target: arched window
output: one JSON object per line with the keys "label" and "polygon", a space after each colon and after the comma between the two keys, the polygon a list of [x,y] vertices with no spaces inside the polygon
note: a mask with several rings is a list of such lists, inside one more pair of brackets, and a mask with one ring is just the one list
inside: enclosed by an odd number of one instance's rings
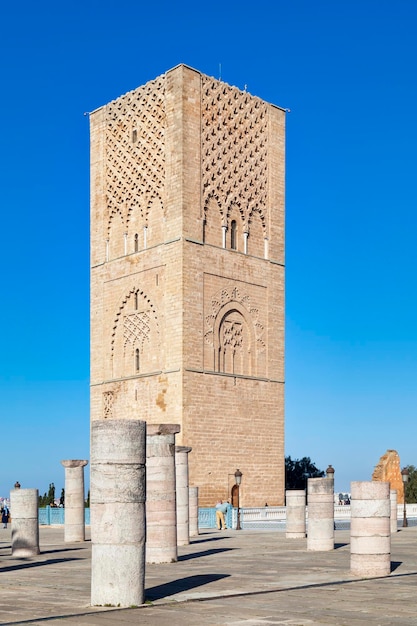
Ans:
{"label": "arched window", "polygon": [[138,292],[136,292],[134,296],[134,306],[135,310],[138,310]]}
{"label": "arched window", "polygon": [[140,368],[140,353],[138,347],[135,351],[135,368],[136,372],[139,372]]}
{"label": "arched window", "polygon": [[231,225],[231,249],[236,250],[237,248],[237,227],[236,220],[232,220]]}
{"label": "arched window", "polygon": [[134,239],[134,251],[137,252],[138,252],[139,246],[138,234],[136,232]]}

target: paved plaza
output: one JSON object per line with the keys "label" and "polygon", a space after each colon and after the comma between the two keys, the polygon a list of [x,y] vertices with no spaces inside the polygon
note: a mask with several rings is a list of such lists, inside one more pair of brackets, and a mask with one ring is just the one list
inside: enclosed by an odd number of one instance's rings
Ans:
{"label": "paved plaza", "polygon": [[10,529],[0,529],[0,568],[2,578],[0,590],[0,624],[4,626],[14,624],[61,624],[67,626],[121,626],[137,624],[147,626],[249,626],[306,626],[322,624],[338,626],[393,625],[417,625],[417,527],[402,529],[392,537],[392,572],[389,577],[367,580],[358,579],[350,575],[349,531],[336,531],[336,550],[329,552],[306,552],[306,540],[286,539],[285,533],[277,531],[205,531],[188,546],[180,548],[178,563],[146,566],[146,605],[126,609],[90,606],[91,541],[80,544],[64,544],[64,528],[40,527],[41,554],[35,557],[16,559],[11,556]]}

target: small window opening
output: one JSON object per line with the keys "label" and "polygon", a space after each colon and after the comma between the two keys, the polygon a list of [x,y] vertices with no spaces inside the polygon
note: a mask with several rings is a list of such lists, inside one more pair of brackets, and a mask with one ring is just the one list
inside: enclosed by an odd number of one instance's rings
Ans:
{"label": "small window opening", "polygon": [[139,246],[139,240],[138,235],[136,232],[134,239],[134,251],[137,252],[138,252]]}
{"label": "small window opening", "polygon": [[137,140],[137,129],[133,129],[132,134],[132,141],[134,144]]}
{"label": "small window opening", "polygon": [[236,239],[237,231],[237,227],[236,220],[232,220],[231,225],[231,249],[236,250],[236,246],[237,242]]}
{"label": "small window opening", "polygon": [[136,291],[134,301],[135,310],[139,309],[138,308],[138,294]]}
{"label": "small window opening", "polygon": [[135,366],[136,372],[139,372],[140,368],[140,355],[138,347],[135,351]]}

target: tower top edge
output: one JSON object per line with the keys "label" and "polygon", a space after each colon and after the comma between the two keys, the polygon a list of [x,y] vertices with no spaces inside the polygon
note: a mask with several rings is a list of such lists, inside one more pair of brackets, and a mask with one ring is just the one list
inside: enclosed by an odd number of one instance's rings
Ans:
{"label": "tower top edge", "polygon": [[253,98],[261,100],[270,106],[284,112],[288,112],[288,109],[275,104],[268,102],[257,96],[228,83],[227,82],[204,73],[184,63],[180,63],[166,71],[166,72],[129,91],[98,107],[89,113],[90,115],[99,111],[129,94],[134,93],[137,89],[141,89],[149,84],[166,78],[168,75],[180,70],[185,69],[199,75],[199,76],[204,77],[225,85],[232,89],[237,91],[242,94],[246,94]]}

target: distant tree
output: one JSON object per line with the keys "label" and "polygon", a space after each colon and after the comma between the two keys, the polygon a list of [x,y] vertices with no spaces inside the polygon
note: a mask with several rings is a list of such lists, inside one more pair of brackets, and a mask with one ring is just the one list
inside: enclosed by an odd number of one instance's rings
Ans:
{"label": "distant tree", "polygon": [[65,490],[66,489],[62,488],[60,499],[60,504],[63,508],[65,505]]}
{"label": "distant tree", "polygon": [[39,507],[45,507],[54,503],[55,497],[55,488],[54,483],[50,483],[49,486],[48,493],[45,492],[43,496],[39,495]]}
{"label": "distant tree", "polygon": [[90,508],[90,490],[88,490],[87,500],[86,498],[85,502],[85,508]]}
{"label": "distant tree", "polygon": [[48,498],[48,504],[54,504],[55,500],[55,487],[54,483],[50,483],[49,485]]}
{"label": "distant tree", "polygon": [[39,495],[39,507],[42,508],[48,505],[47,497],[47,493],[44,493],[42,497],[42,495]]}
{"label": "distant tree", "polygon": [[317,478],[325,476],[325,472],[318,469],[309,457],[305,457],[293,460],[289,455],[285,459],[285,488],[289,490],[294,489],[302,490],[307,488],[307,478]]}
{"label": "distant tree", "polygon": [[405,468],[408,469],[409,474],[408,481],[406,484],[405,493],[405,497],[406,503],[417,503],[417,469],[414,465],[409,465]]}

